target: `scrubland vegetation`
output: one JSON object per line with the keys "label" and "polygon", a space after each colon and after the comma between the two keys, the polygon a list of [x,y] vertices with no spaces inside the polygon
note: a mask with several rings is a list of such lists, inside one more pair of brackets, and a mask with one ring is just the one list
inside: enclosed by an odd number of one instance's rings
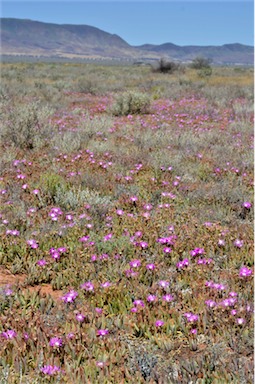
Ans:
{"label": "scrubland vegetation", "polygon": [[248,68],[213,68],[211,72],[193,68],[178,68],[172,73],[157,72],[148,67],[115,67],[86,64],[5,64],[1,65],[1,96],[0,255],[0,383],[100,383],[202,383],[253,383],[253,111],[253,70]]}

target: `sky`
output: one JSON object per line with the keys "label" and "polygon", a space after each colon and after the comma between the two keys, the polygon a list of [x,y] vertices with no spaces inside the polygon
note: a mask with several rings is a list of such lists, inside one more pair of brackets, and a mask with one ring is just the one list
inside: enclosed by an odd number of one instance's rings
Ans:
{"label": "sky", "polygon": [[239,43],[254,46],[254,5],[253,0],[202,0],[198,1],[188,0],[168,0],[162,1],[142,0],[138,1],[132,0],[128,1],[120,0],[111,1],[103,0],[99,1],[41,0],[32,0],[28,1],[18,0],[1,0],[0,5],[1,17],[8,17],[26,19],[61,24],[83,24],[93,26],[110,33],[118,35],[131,45],[154,44],[162,44],[168,42],[179,45],[220,45],[234,43]]}

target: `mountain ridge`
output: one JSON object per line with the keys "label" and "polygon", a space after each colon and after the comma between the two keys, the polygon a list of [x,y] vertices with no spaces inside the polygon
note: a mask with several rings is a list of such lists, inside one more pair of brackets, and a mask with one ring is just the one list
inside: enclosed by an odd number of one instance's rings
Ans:
{"label": "mountain ridge", "polygon": [[117,34],[112,34],[96,27],[83,24],[63,24],[49,23],[28,19],[6,18],[0,18],[1,46],[1,55],[26,55],[52,57],[69,57],[135,60],[155,60],[162,57],[173,60],[185,62],[189,62],[198,56],[202,56],[211,59],[214,64],[234,64],[253,65],[254,59],[254,47],[238,43],[229,43],[219,46],[207,45],[209,46],[201,46],[193,45],[181,46],[168,42],[161,44],[145,44],[137,46],[132,46]]}

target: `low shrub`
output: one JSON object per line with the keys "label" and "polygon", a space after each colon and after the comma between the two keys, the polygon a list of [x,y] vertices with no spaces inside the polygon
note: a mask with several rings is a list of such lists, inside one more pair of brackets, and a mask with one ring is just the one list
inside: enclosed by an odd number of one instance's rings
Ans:
{"label": "low shrub", "polygon": [[3,143],[15,145],[17,147],[23,149],[32,149],[42,147],[46,145],[50,136],[52,129],[49,119],[53,112],[49,107],[40,105],[36,102],[31,102],[33,103],[12,106],[10,103],[4,105],[2,109],[2,123],[0,127],[0,137]]}
{"label": "low shrub", "polygon": [[111,111],[115,116],[125,116],[131,114],[144,114],[149,112],[150,102],[151,104],[150,98],[149,96],[143,93],[134,91],[128,91],[123,93],[116,96],[115,101],[112,106]]}
{"label": "low shrub", "polygon": [[160,59],[156,67],[153,68],[153,72],[166,73],[170,74],[180,69],[180,64],[172,61],[167,61],[164,59]]}

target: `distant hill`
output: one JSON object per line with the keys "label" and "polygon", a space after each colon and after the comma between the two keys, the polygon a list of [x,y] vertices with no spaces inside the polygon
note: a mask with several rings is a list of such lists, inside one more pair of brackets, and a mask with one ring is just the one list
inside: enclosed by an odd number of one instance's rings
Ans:
{"label": "distant hill", "polygon": [[195,57],[200,56],[212,59],[213,64],[234,64],[253,65],[254,53],[254,47],[238,44],[226,44],[222,46],[180,46],[170,43],[158,45],[147,44],[139,46],[132,46],[125,41],[120,36],[103,31],[95,27],[86,25],[75,25],[47,23],[24,19],[4,18],[0,18],[1,50],[1,55],[21,55],[51,57],[82,58],[109,59],[148,60],[155,60],[163,57],[167,59],[176,60],[185,62],[192,61]]}

